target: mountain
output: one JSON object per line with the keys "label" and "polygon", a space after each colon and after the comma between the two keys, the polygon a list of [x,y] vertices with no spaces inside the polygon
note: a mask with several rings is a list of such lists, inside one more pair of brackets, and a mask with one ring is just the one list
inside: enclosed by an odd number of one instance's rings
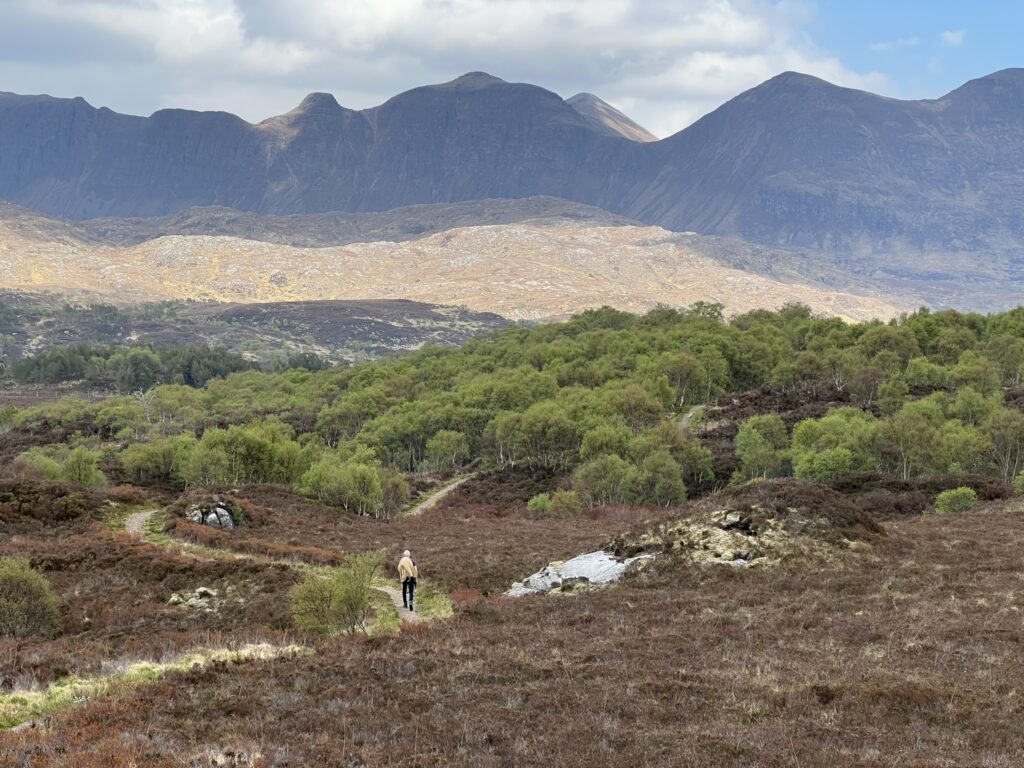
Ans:
{"label": "mountain", "polygon": [[1024,70],[1009,70],[972,82],[935,101],[900,101],[835,86],[813,77],[787,72],[741,95],[687,129],[662,142],[674,164],[640,205],[629,206],[630,216],[709,233],[732,234],[757,242],[855,253],[923,251],[1002,251],[1020,246],[1024,228]]}
{"label": "mountain", "polygon": [[415,88],[369,110],[347,110],[328,94],[311,94],[293,111],[254,125],[226,113],[164,110],[144,119],[93,108],[83,100],[0,94],[0,198],[65,218],[173,215],[197,206],[218,206],[266,214],[382,211],[402,206],[538,196],[559,197],[672,230],[731,237],[800,254],[812,267],[923,285],[942,281],[949,288],[962,283],[1024,286],[1020,249],[1024,247],[1024,70],[1005,70],[969,83],[937,100],[901,101],[836,86],[806,75],[786,73],[743,93],[688,128],[659,142],[629,140],[593,114],[598,101],[573,97],[572,104],[541,88],[473,72],[444,84]]}
{"label": "mountain", "polygon": [[593,126],[614,136],[619,136],[641,142],[656,142],[658,138],[623,113],[593,94],[587,93],[580,93],[565,100],[571,106]]}
{"label": "mountain", "polygon": [[[89,106],[85,101],[0,94],[0,198],[51,214],[75,220],[103,216],[153,216],[174,213],[190,207],[215,205],[263,213],[288,213],[381,211],[405,205],[546,194],[580,202],[605,188],[609,171],[621,176],[629,175],[636,143],[597,129],[556,94],[532,85],[508,83],[482,73],[470,73],[447,84],[415,88],[367,111],[346,110],[327,94],[311,94],[293,111],[253,126],[227,113],[162,110],[147,118],[125,116]],[[620,192],[608,193],[594,202],[608,202]]]}

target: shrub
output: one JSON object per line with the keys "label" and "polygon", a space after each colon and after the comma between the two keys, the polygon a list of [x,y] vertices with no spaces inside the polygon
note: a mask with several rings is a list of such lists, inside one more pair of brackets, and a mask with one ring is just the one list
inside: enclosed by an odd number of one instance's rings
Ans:
{"label": "shrub", "polygon": [[103,473],[98,467],[99,455],[85,447],[79,447],[71,451],[64,463],[62,471],[65,480],[82,488],[99,488],[106,485],[106,478]]}
{"label": "shrub", "polygon": [[381,467],[378,471],[382,490],[382,502],[381,513],[383,517],[389,519],[398,515],[409,501],[411,497],[411,488],[408,481],[402,473],[396,470]]}
{"label": "shrub", "polygon": [[27,560],[16,558],[0,558],[0,635],[18,638],[26,638],[35,636],[50,637],[56,634],[59,628],[59,612],[57,599],[48,581],[40,574],[31,568]]}
{"label": "shrub", "polygon": [[341,632],[353,633],[357,630],[365,632],[374,589],[373,582],[381,567],[382,558],[379,552],[369,552],[350,556],[327,577],[316,574],[309,575],[303,582],[292,589],[290,596],[293,615],[296,625],[306,631],[328,634]]}
{"label": "shrub", "polygon": [[935,506],[936,511],[940,513],[950,513],[967,511],[974,508],[977,504],[978,498],[976,493],[972,488],[966,487],[959,487],[941,493],[936,497]]}
{"label": "shrub", "polygon": [[634,480],[631,500],[641,504],[645,503],[666,507],[678,504],[686,499],[686,490],[679,465],[667,450],[663,449],[654,452],[644,460]]}
{"label": "shrub", "polygon": [[552,514],[552,504],[551,497],[546,493],[542,493],[535,496],[528,501],[527,508],[531,513],[546,516]]}
{"label": "shrub", "polygon": [[7,404],[0,408],[0,434],[7,432],[14,426],[18,410],[13,404]]}
{"label": "shrub", "polygon": [[33,448],[25,452],[18,456],[16,463],[24,467],[28,467],[39,473],[39,476],[50,480],[58,480],[62,479],[63,475],[62,465],[58,461],[47,455],[37,448]]}
{"label": "shrub", "polygon": [[633,485],[637,470],[616,455],[598,457],[580,466],[573,475],[573,485],[589,507],[608,506],[625,503],[628,495],[628,489]]}
{"label": "shrub", "polygon": [[[341,507],[355,514],[365,516],[381,516],[384,512],[384,490],[378,468],[360,463],[339,464],[334,458],[327,458],[315,464],[302,478],[301,485],[303,491],[327,503]],[[397,493],[400,498],[402,489],[389,487],[389,495]]]}
{"label": "shrub", "polygon": [[785,474],[785,464],[790,441],[783,421],[776,413],[749,418],[741,424],[734,440],[736,455],[741,465],[734,475],[733,482],[741,483],[751,479],[774,477]]}
{"label": "shrub", "polygon": [[550,502],[551,514],[558,517],[570,517],[578,515],[583,511],[583,503],[579,495],[574,491],[559,490],[553,493],[550,498]]}
{"label": "shrub", "polygon": [[1019,495],[1024,495],[1024,470],[1018,474],[1013,483],[1014,491]]}
{"label": "shrub", "polygon": [[439,470],[445,470],[463,465],[471,456],[470,448],[466,436],[459,432],[448,430],[440,430],[426,443],[426,458],[429,465]]}
{"label": "shrub", "polygon": [[844,447],[835,447],[816,452],[807,452],[801,454],[794,464],[794,470],[796,478],[821,482],[825,482],[844,474],[852,472],[860,468],[853,452]]}

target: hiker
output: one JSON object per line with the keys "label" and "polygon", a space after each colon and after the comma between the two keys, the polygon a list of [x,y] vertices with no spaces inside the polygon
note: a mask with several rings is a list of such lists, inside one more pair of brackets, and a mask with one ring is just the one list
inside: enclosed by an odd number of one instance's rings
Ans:
{"label": "hiker", "polygon": [[403,607],[414,612],[414,593],[418,576],[418,569],[414,559],[413,561],[410,550],[405,550],[401,559],[398,565],[399,578],[402,584]]}

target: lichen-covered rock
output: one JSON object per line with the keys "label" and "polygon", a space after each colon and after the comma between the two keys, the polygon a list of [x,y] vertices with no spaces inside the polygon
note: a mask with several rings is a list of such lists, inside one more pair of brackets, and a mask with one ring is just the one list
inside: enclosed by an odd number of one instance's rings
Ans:
{"label": "lichen-covered rock", "polygon": [[768,567],[796,559],[830,562],[847,550],[869,548],[875,538],[885,534],[882,526],[840,494],[830,489],[795,479],[783,479],[754,482],[723,491],[689,505],[682,516],[660,522],[644,531],[627,534],[614,541],[614,551],[623,556],[645,553],[658,553],[698,566],[720,564],[735,567]]}
{"label": "lichen-covered rock", "polygon": [[168,600],[169,605],[180,607],[187,610],[208,613],[216,613],[226,600],[231,599],[235,602],[242,602],[233,598],[232,590],[229,586],[223,596],[218,590],[205,587],[199,587],[191,592],[181,593],[173,593]]}

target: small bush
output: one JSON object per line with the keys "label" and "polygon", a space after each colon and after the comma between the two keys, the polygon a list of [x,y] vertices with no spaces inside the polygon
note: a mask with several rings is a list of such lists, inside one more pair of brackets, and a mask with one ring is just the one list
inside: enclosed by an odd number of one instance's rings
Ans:
{"label": "small bush", "polygon": [[382,557],[376,551],[350,556],[326,578],[314,573],[292,589],[290,597],[293,615],[296,625],[306,631],[328,634],[341,632],[353,633],[357,630],[365,633],[373,596],[373,582],[381,567]]}
{"label": "small bush", "polygon": [[548,493],[542,493],[535,496],[528,501],[527,506],[528,511],[534,514],[546,516],[552,514],[552,500]]}
{"label": "small bush", "polygon": [[1014,490],[1017,495],[1024,495],[1024,470],[1014,479],[1013,486]]}
{"label": "small bush", "polygon": [[16,558],[0,558],[0,635],[17,638],[50,637],[56,634],[59,628],[59,611],[57,599],[49,582],[40,574],[31,568],[27,560]]}
{"label": "small bush", "polygon": [[954,489],[948,490],[941,493],[936,497],[935,506],[936,511],[940,513],[951,513],[968,511],[974,508],[977,504],[978,498],[976,493],[972,488],[966,487],[960,487]]}
{"label": "small bush", "polygon": [[571,517],[581,514],[584,506],[579,494],[574,491],[559,490],[552,494],[550,501],[550,508],[551,514],[557,517]]}

